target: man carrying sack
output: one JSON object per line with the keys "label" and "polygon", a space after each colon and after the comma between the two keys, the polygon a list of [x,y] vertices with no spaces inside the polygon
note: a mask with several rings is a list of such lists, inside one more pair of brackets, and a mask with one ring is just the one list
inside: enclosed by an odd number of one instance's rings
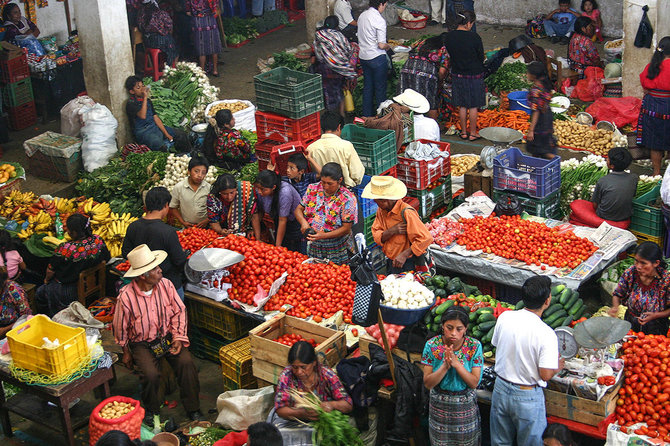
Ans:
{"label": "man carrying sack", "polygon": [[375,242],[382,247],[384,253],[388,259],[387,272],[393,274],[409,271],[426,271],[433,265],[428,256],[428,247],[433,243],[433,238],[419,216],[416,210],[401,200],[406,196],[407,190],[406,185],[396,178],[385,176],[373,176],[362,192],[362,198],[373,199],[378,206],[375,220],[371,228],[372,234]]}
{"label": "man carrying sack", "polygon": [[187,316],[185,308],[172,282],[162,277],[162,271],[159,265],[166,259],[167,252],[159,250],[151,251],[145,243],[129,252],[127,257],[131,267],[123,276],[133,278],[132,282],[124,287],[119,294],[113,322],[113,329],[116,342],[123,347],[123,363],[132,370],[135,363],[141,372],[142,392],[142,402],[146,409],[145,424],[153,426],[153,416],[158,413],[165,396],[161,394],[159,361],[164,357],[173,369],[178,380],[182,402],[190,418],[195,421],[203,418],[199,406],[199,385],[198,372],[188,349],[189,341],[187,334]]}

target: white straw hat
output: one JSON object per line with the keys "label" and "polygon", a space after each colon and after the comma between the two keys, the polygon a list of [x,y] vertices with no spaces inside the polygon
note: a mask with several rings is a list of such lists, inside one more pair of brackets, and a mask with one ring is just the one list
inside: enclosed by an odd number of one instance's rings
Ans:
{"label": "white straw hat", "polygon": [[136,277],[149,271],[150,271],[163,262],[167,258],[167,253],[162,250],[151,251],[146,244],[143,244],[138,246],[128,253],[127,257],[131,266],[128,271],[124,274],[124,277]]}
{"label": "white straw hat", "polygon": [[399,200],[405,197],[407,193],[407,187],[403,182],[395,178],[388,176],[373,176],[370,181],[365,187],[360,197],[368,199],[376,199]]}
{"label": "white straw hat", "polygon": [[417,113],[427,113],[430,109],[430,105],[428,100],[424,96],[417,92],[411,89],[406,89],[399,95],[393,98],[395,102],[405,106]]}

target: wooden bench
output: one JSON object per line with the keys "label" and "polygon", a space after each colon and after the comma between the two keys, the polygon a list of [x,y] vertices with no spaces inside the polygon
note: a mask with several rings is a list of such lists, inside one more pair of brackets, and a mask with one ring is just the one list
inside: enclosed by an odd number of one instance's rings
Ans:
{"label": "wooden bench", "polygon": [[561,91],[561,87],[564,79],[570,79],[573,83],[580,78],[579,73],[570,69],[563,69],[562,62],[547,55],[547,70],[550,80],[554,83],[556,91]]}

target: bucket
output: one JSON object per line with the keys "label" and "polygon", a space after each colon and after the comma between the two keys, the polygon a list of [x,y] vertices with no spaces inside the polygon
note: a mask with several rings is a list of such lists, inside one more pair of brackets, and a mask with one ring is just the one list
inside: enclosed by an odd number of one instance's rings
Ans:
{"label": "bucket", "polygon": [[509,110],[520,110],[524,111],[529,114],[531,114],[531,110],[528,104],[528,91],[513,91],[508,94],[509,106]]}

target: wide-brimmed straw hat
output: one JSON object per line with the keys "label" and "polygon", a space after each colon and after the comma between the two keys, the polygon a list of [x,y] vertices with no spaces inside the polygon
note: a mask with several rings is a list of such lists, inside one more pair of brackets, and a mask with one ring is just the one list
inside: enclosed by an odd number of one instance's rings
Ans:
{"label": "wide-brimmed straw hat", "polygon": [[146,244],[143,244],[138,246],[128,253],[127,257],[130,264],[130,267],[123,277],[136,277],[149,271],[150,271],[163,262],[167,258],[167,253],[162,250],[156,250],[152,251]]}
{"label": "wide-brimmed straw hat", "polygon": [[407,188],[405,184],[398,179],[388,176],[373,176],[370,181],[365,187],[362,193],[362,198],[371,199],[376,199],[399,200],[405,197],[407,193]]}
{"label": "wide-brimmed straw hat", "polygon": [[428,100],[421,94],[411,89],[406,89],[399,95],[393,98],[395,102],[396,102],[409,108],[416,113],[427,113],[430,109],[430,104]]}

